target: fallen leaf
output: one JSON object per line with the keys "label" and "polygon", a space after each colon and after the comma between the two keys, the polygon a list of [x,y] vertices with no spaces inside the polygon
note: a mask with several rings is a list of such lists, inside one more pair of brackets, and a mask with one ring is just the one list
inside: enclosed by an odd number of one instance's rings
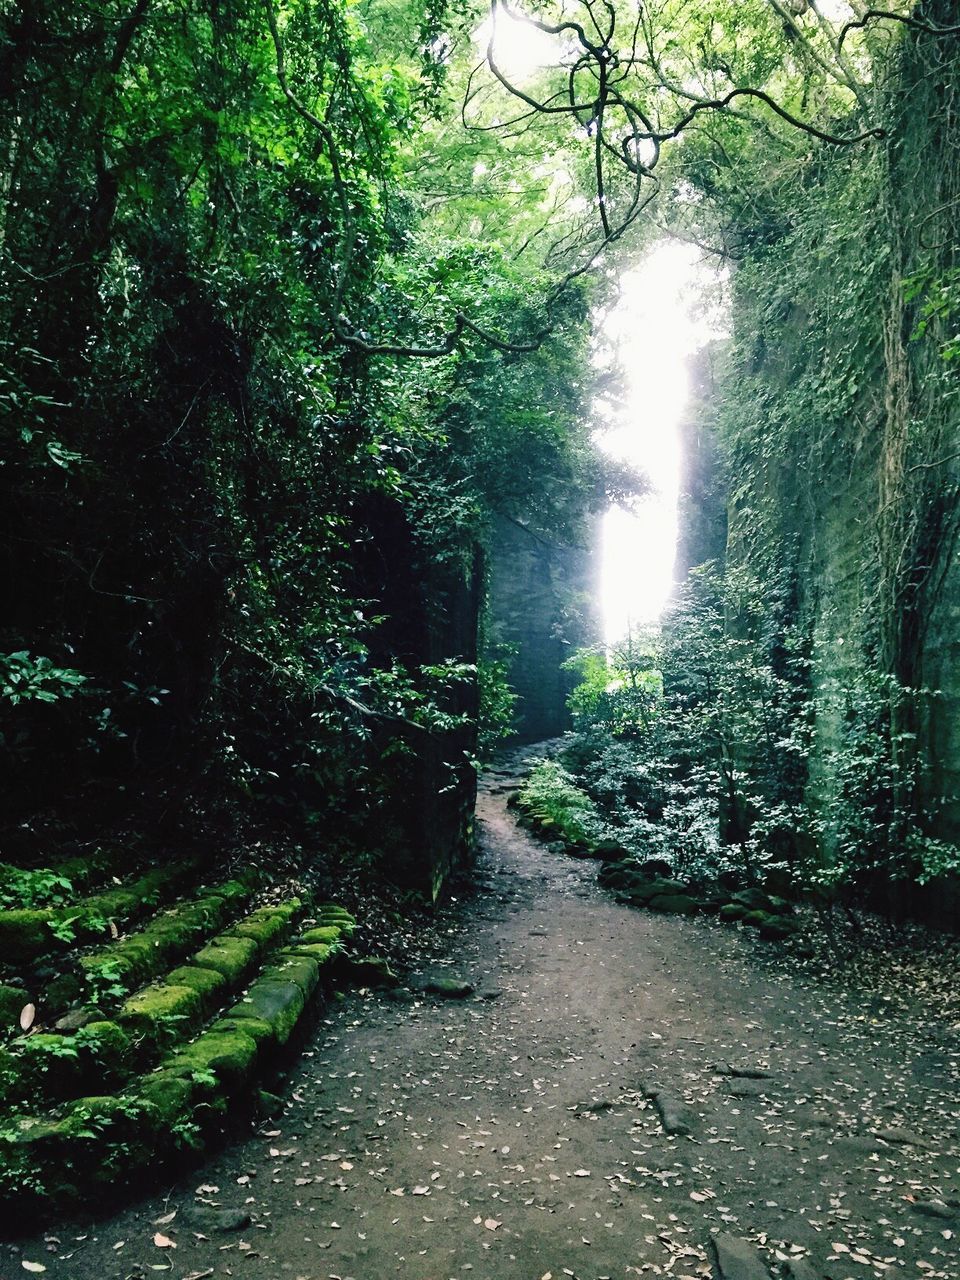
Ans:
{"label": "fallen leaf", "polygon": [[153,1242],[156,1247],[163,1248],[177,1248],[176,1242],[159,1232],[156,1232],[153,1238]]}
{"label": "fallen leaf", "polygon": [[497,1230],[503,1223],[491,1218],[485,1219],[483,1224],[486,1229],[493,1231]]}
{"label": "fallen leaf", "polygon": [[[33,1024],[36,1014],[36,1006],[32,1003],[27,1003],[22,1009],[19,1016],[19,1025],[23,1031],[27,1031]],[[34,1264],[39,1266],[42,1264]]]}
{"label": "fallen leaf", "polygon": [[[22,1260],[21,1265],[24,1270],[33,1273],[41,1273],[45,1272],[47,1268],[44,1264],[26,1260]],[[33,1006],[27,1006],[29,1009]],[[22,1015],[21,1020],[22,1023]]]}
{"label": "fallen leaf", "polygon": [[173,1210],[153,1220],[153,1224],[158,1226],[167,1225],[173,1221],[177,1214],[177,1210]]}

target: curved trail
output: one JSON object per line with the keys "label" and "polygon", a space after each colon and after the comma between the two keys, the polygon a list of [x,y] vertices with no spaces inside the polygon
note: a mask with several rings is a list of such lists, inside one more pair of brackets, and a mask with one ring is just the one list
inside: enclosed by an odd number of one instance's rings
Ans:
{"label": "curved trail", "polygon": [[[506,808],[503,775],[487,778],[480,795],[482,891],[465,904],[442,971],[473,981],[477,995],[462,1001],[361,992],[332,1007],[293,1074],[283,1117],[214,1157],[175,1188],[85,1230],[54,1230],[55,1247],[38,1240],[0,1252],[0,1280],[21,1276],[20,1258],[42,1260],[50,1277],[90,1280],[153,1276],[312,1280],[526,1280],[667,1275],[681,1280],[713,1274],[705,1244],[717,1229],[757,1242],[768,1265],[785,1271],[785,1258],[806,1252],[816,1277],[960,1277],[960,1222],[919,1215],[908,1200],[960,1195],[956,1028],[929,1026],[921,1013],[887,1015],[857,995],[804,985],[734,929],[623,908],[594,886],[595,865],[552,855],[517,827]],[[685,1112],[690,1136],[667,1136],[643,1087],[657,1086]],[[220,1232],[195,1215],[196,1188],[203,1200],[251,1214],[240,1231]],[[759,1081],[723,1073],[726,1065],[769,1073]],[[177,1248],[153,1244],[158,1230]]]}

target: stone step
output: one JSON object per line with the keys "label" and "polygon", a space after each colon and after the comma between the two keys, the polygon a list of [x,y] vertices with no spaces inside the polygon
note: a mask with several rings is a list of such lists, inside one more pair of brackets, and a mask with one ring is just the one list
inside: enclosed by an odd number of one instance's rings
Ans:
{"label": "stone step", "polygon": [[[0,1208],[30,1214],[55,1212],[153,1176],[185,1148],[200,1149],[234,1103],[251,1093],[255,1080],[292,1035],[319,989],[321,972],[355,922],[351,916],[331,910],[322,913],[326,923],[304,931],[286,944],[282,938],[239,999],[190,1041],[167,1050],[154,1071],[129,1079],[120,1093],[79,1098],[46,1115],[23,1115],[4,1125],[0,1150]],[[203,968],[198,959],[211,948],[224,966],[242,974],[244,942],[270,947],[278,937],[264,914],[281,908],[262,908],[220,937],[228,940],[220,951],[220,939],[215,939],[184,968]],[[343,923],[337,937],[325,942],[308,938],[317,928],[332,929],[334,917]],[[206,969],[227,981],[221,969]],[[172,985],[187,988],[186,980]]]}
{"label": "stone step", "polygon": [[27,965],[50,953],[60,953],[110,937],[111,925],[116,928],[140,919],[152,912],[159,903],[169,901],[198,876],[196,864],[186,861],[168,867],[156,868],[115,888],[102,891],[67,905],[0,910],[0,962],[10,965]]}

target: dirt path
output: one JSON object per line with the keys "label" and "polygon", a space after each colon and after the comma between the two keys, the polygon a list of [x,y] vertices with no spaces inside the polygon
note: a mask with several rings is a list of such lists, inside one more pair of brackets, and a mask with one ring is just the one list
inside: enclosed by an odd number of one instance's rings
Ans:
{"label": "dirt path", "polygon": [[[471,980],[477,994],[459,1001],[360,992],[332,1007],[292,1079],[284,1117],[215,1157],[180,1186],[84,1231],[64,1230],[0,1253],[0,1280],[15,1280],[24,1259],[46,1264],[48,1276],[87,1280],[153,1276],[311,1280],[527,1280],[668,1275],[679,1279],[712,1275],[705,1244],[718,1229],[756,1242],[775,1274],[786,1273],[786,1257],[807,1254],[815,1276],[960,1278],[960,1218],[926,1216],[910,1202],[960,1198],[957,1028],[928,1023],[919,999],[891,1013],[855,993],[822,990],[761,959],[756,941],[719,924],[656,915],[619,906],[594,886],[595,866],[552,855],[515,826],[505,807],[504,778],[490,777],[480,797],[483,850],[478,875],[486,890],[464,906],[443,971]],[[197,1198],[251,1215],[248,1227],[223,1232],[195,1215]],[[667,1136],[648,1091],[681,1110],[690,1135]],[[727,1065],[769,1075],[756,1080],[724,1073]],[[178,1247],[154,1245],[158,1230]]]}

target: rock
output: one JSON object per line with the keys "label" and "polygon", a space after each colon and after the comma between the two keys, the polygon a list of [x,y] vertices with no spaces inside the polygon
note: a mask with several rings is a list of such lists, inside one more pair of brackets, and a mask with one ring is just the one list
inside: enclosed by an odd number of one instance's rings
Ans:
{"label": "rock", "polygon": [[794,936],[798,926],[789,918],[784,917],[772,918],[768,917],[759,927],[759,935],[763,940],[772,941],[784,941]]}
{"label": "rock", "polygon": [[241,1208],[215,1207],[197,1204],[184,1209],[184,1216],[189,1224],[202,1232],[215,1232],[226,1233],[243,1230],[250,1225],[251,1220],[250,1213]]}
{"label": "rock", "polygon": [[662,859],[650,858],[636,865],[639,872],[644,876],[651,879],[665,879],[671,877],[673,869],[669,863]]}
{"label": "rock", "polygon": [[721,1232],[710,1240],[718,1280],[770,1280],[770,1274],[755,1246],[747,1241]]}
{"label": "rock", "polygon": [[342,961],[342,969],[351,982],[370,988],[397,988],[400,984],[400,978],[392,970],[387,960],[374,956],[365,956]]}
{"label": "rock", "polygon": [[747,908],[743,904],[730,902],[721,906],[718,913],[720,918],[725,921],[734,922],[741,920],[747,913]]}
{"label": "rock", "polygon": [[749,927],[759,929],[772,920],[768,913],[762,910],[757,909],[755,910],[748,910],[742,917],[742,923]]}
{"label": "rock", "polygon": [[896,1127],[873,1130],[874,1136],[892,1144],[913,1146],[924,1149],[932,1149],[932,1144],[920,1135],[908,1129]]}
{"label": "rock", "polygon": [[718,1073],[727,1075],[737,1078],[756,1080],[771,1079],[770,1073],[763,1069],[751,1065],[747,1065],[727,1063],[717,1067]]}
{"label": "rock", "polygon": [[785,1265],[785,1280],[822,1280],[821,1273],[814,1269],[811,1263],[804,1258],[795,1258],[789,1260]]}
{"label": "rock", "polygon": [[285,1105],[282,1097],[267,1090],[261,1088],[258,1092],[258,1104],[260,1115],[269,1118],[282,1114]]}
{"label": "rock", "polygon": [[656,1086],[644,1086],[644,1092],[647,1097],[652,1098],[659,1114],[664,1132],[672,1136],[688,1136],[691,1131],[692,1116],[683,1102],[673,1094]]}
{"label": "rock", "polygon": [[499,999],[502,995],[502,989],[490,987],[482,989],[477,992],[478,998],[485,1001],[493,1001]]}
{"label": "rock", "polygon": [[425,978],[418,988],[424,993],[450,999],[465,999],[474,993],[474,986],[466,980],[460,978],[441,976]]}
{"label": "rock", "polygon": [[629,852],[622,847],[616,840],[606,839],[598,842],[592,846],[592,855],[605,862],[619,863],[629,856]]}
{"label": "rock", "polygon": [[667,913],[691,915],[696,913],[699,909],[698,903],[692,897],[683,893],[675,893],[671,894],[659,894],[648,901],[647,906],[652,910]]}
{"label": "rock", "polygon": [[727,1092],[731,1097],[740,1098],[757,1098],[767,1092],[767,1088],[759,1080],[745,1079],[735,1079],[727,1086]]}
{"label": "rock", "polygon": [[953,1220],[960,1217],[960,1205],[953,1204],[937,1199],[915,1201],[911,1206],[913,1211],[922,1216],[944,1220]]}
{"label": "rock", "polygon": [[731,895],[731,902],[740,904],[748,911],[760,911],[766,913],[772,912],[773,906],[769,895],[755,886],[737,891]]}
{"label": "rock", "polygon": [[81,1007],[70,1010],[55,1022],[54,1029],[58,1031],[75,1031],[93,1021],[101,1019],[103,1015],[97,1010],[89,1007]]}

